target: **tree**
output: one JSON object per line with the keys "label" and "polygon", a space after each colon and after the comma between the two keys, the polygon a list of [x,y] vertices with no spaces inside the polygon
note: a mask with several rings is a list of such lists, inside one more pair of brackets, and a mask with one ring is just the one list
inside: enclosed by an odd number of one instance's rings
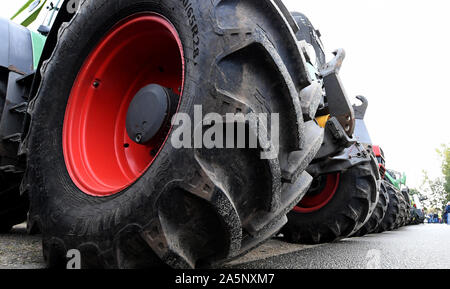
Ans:
{"label": "tree", "polygon": [[442,178],[431,179],[426,171],[423,171],[424,176],[423,177],[423,182],[421,186],[421,190],[423,191],[425,196],[427,199],[425,202],[427,208],[431,210],[437,211],[441,211],[446,200],[448,196],[445,191],[444,183],[445,183],[444,179]]}
{"label": "tree", "polygon": [[436,150],[438,154],[441,158],[442,160],[442,166],[441,164],[442,171],[443,177],[444,175],[443,185],[445,193],[444,206],[449,202],[450,202],[450,145],[448,145],[442,144],[440,148]]}
{"label": "tree", "polygon": [[410,195],[412,200],[414,200],[414,196],[417,195],[418,198],[421,202],[427,199],[427,197],[419,190],[415,188],[410,188],[409,191],[409,195]]}

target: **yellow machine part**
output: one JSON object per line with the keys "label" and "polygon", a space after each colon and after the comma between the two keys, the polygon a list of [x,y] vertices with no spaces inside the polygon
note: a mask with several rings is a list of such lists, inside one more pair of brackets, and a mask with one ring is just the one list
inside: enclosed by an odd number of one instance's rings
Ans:
{"label": "yellow machine part", "polygon": [[326,116],[321,116],[316,118],[316,120],[320,127],[325,128],[327,122],[330,118],[330,115],[324,115]]}

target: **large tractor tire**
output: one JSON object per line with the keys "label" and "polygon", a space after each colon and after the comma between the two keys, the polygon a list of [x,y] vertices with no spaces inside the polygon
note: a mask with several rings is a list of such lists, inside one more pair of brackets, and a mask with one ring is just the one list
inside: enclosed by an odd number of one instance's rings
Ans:
{"label": "large tractor tire", "polygon": [[[28,209],[28,195],[20,195],[20,186],[22,175],[15,172],[9,172],[10,168],[7,166],[2,166],[0,163],[0,233],[7,233],[13,226],[26,220]],[[2,120],[3,112],[6,109],[10,109],[5,106],[6,100],[6,95],[8,83],[8,77],[9,71],[5,70],[5,71],[0,70],[0,120]],[[0,140],[0,162],[3,162],[2,157],[4,152],[8,151],[10,144],[4,140]]]}
{"label": "large tractor tire", "polygon": [[385,215],[382,221],[377,230],[378,234],[385,231],[390,231],[394,229],[397,223],[400,218],[400,211],[401,201],[397,192],[397,190],[384,180],[383,182],[388,192],[389,198],[389,202],[387,210]]}
{"label": "large tractor tire", "polygon": [[378,204],[377,205],[369,220],[365,224],[358,232],[353,235],[360,237],[375,232],[381,223],[387,211],[389,203],[389,196],[384,182],[381,182],[380,189]]}
{"label": "large tractor tire", "polygon": [[[274,1],[132,0],[88,0],[83,2],[71,21],[60,26],[56,46],[50,58],[44,61],[40,71],[42,79],[38,93],[31,103],[31,118],[26,186],[31,196],[30,221],[42,230],[44,257],[50,267],[65,266],[67,250],[78,249],[81,253],[82,267],[132,268],[158,265],[160,260],[174,268],[197,268],[212,267],[243,254],[277,233],[287,221],[286,214],[300,199],[312,181],[303,164],[295,167],[288,160],[292,153],[309,161],[319,151],[321,140],[313,147],[307,141],[324,132],[313,122],[304,122],[298,92],[308,85],[305,67],[292,30]],[[261,138],[257,149],[190,149],[191,134],[180,137],[178,122],[171,128],[170,117],[178,110],[183,124],[199,110],[193,105],[202,105],[203,113],[280,113],[279,153],[273,158],[262,158],[260,153],[273,144],[263,145]],[[128,105],[151,98],[137,96],[150,94],[161,101],[152,111],[159,119],[159,133],[144,142],[150,132],[129,136],[127,113],[154,106]],[[183,139],[184,147],[178,148],[174,141]]]}
{"label": "large tractor tire", "polygon": [[374,171],[374,166],[368,163],[351,168],[347,171],[342,173],[332,174],[314,179],[312,186],[306,195],[288,215],[288,224],[283,228],[282,232],[287,240],[291,242],[307,244],[316,244],[336,241],[347,237],[358,231],[365,223],[372,213],[378,200],[378,191],[376,177]]}

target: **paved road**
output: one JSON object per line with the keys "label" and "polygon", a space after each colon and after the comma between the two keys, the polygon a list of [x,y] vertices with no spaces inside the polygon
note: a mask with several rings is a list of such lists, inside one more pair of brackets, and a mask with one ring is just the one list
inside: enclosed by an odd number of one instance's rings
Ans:
{"label": "paved road", "polygon": [[450,269],[450,226],[437,224],[423,225],[405,227],[396,231],[356,238],[347,239],[337,243],[323,245],[311,248],[305,248],[301,250],[256,261],[252,261],[233,266],[233,268],[263,269],[332,269],[362,269],[366,268],[397,269],[439,269],[443,268]]}
{"label": "paved road", "polygon": [[45,265],[42,259],[42,249],[40,236],[29,236],[26,232],[26,225],[22,224],[15,227],[9,235],[0,235],[0,269],[31,269],[44,268]]}
{"label": "paved road", "polygon": [[[450,269],[450,226],[436,224],[430,225],[423,225],[406,227],[396,231],[359,238],[347,239],[337,243],[314,246],[296,245],[283,242],[279,240],[272,240],[241,258],[228,264],[226,268],[284,269],[282,268],[297,269],[373,268],[406,268],[411,269],[434,268],[445,268]],[[12,234],[0,236],[0,269],[11,268],[44,268],[41,252],[41,242],[39,236],[27,236],[25,230],[25,226],[21,225],[14,228]]]}

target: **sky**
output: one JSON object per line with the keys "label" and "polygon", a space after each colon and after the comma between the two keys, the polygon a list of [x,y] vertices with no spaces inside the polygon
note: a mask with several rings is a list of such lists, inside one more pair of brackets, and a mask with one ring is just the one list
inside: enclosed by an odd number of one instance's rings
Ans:
{"label": "sky", "polygon": [[[374,143],[380,145],[384,151],[388,168],[404,172],[408,175],[407,184],[411,187],[418,187],[421,183],[423,170],[428,171],[431,177],[438,177],[440,173],[440,163],[435,150],[443,143],[450,144],[450,132],[448,118],[450,114],[450,92],[446,89],[450,81],[450,59],[448,55],[450,48],[449,30],[450,26],[450,2],[446,0],[419,1],[415,0],[397,0],[393,1],[381,0],[347,0],[343,1],[329,0],[283,0],[290,11],[298,11],[307,15],[317,29],[321,31],[323,44],[330,57],[333,50],[339,48],[345,48],[347,56],[340,73],[348,95],[353,99],[357,95],[363,95],[370,99],[365,121]],[[13,0],[2,0],[0,6],[0,17],[9,17],[19,8],[21,1]]]}
{"label": "sky", "polygon": [[19,11],[20,6],[24,4],[25,3],[24,1],[10,0],[2,0],[0,4],[0,17],[5,18],[10,18],[18,9]]}

